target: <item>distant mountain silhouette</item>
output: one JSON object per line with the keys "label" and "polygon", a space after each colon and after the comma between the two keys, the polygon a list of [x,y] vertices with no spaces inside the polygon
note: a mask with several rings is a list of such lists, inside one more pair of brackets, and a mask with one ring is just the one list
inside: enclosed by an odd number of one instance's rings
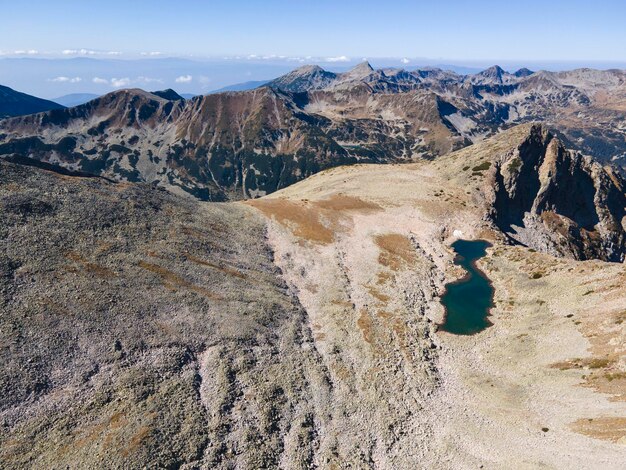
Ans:
{"label": "distant mountain silhouette", "polygon": [[51,110],[65,108],[60,104],[39,98],[23,93],[14,90],[8,87],[0,85],[0,118],[18,116],[42,112]]}
{"label": "distant mountain silhouette", "polygon": [[270,82],[269,80],[263,80],[261,81],[250,81],[231,85],[209,92],[212,93],[218,93],[230,91],[244,91],[260,87]]}
{"label": "distant mountain silhouette", "polygon": [[101,95],[90,93],[73,93],[54,98],[52,101],[66,107],[71,107],[80,105],[88,102],[99,97]]}

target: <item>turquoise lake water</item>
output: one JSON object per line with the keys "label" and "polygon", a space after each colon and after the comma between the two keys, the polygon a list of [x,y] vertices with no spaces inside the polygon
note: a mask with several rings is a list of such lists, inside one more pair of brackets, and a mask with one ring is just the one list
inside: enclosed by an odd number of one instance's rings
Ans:
{"label": "turquoise lake water", "polygon": [[479,332],[492,325],[488,318],[490,309],[493,305],[494,290],[488,278],[476,265],[476,261],[484,256],[487,248],[491,246],[488,242],[481,240],[470,241],[466,240],[458,240],[451,245],[457,254],[454,263],[464,268],[468,272],[464,278],[446,285],[446,290],[441,299],[446,311],[444,322],[440,326],[440,330],[459,335],[471,335]]}

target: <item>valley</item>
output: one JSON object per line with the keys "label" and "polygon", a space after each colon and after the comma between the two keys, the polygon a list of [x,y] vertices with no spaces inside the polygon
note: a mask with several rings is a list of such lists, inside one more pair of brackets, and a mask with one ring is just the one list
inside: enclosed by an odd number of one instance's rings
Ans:
{"label": "valley", "polygon": [[[626,457],[626,377],[624,373],[624,263],[602,260],[623,252],[623,229],[608,222],[621,214],[606,196],[622,186],[618,176],[604,178],[601,168],[584,166],[573,176],[584,194],[590,177],[596,192],[588,209],[607,223],[588,237],[576,238],[577,222],[569,217],[571,208],[550,191],[550,179],[542,178],[539,193],[546,205],[532,204],[540,237],[527,237],[528,246],[516,245],[502,228],[503,212],[498,203],[498,186],[514,201],[526,178],[557,164],[568,168],[578,161],[575,155],[559,151],[560,145],[542,126],[524,125],[438,159],[407,164],[357,165],[327,169],[271,195],[243,202],[206,203],[143,185],[66,175],[3,161],[0,191],[3,215],[2,289],[3,387],[1,456],[11,467],[38,466],[168,465],[180,468],[346,468],[619,468]],[[495,288],[489,328],[470,336],[441,331],[445,311],[440,300],[446,284],[465,276],[450,245],[457,239],[484,239],[492,245],[477,263]],[[572,235],[567,244],[552,240],[549,226],[567,223]],[[517,159],[522,162],[514,175],[507,164]]]}
{"label": "valley", "polygon": [[626,51],[626,2],[602,2],[528,1],[246,2],[51,2],[6,2],[0,39],[0,470],[626,470]]}

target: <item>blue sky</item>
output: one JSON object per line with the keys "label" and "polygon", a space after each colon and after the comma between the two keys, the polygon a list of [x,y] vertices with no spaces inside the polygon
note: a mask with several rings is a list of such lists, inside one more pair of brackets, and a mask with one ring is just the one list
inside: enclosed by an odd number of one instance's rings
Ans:
{"label": "blue sky", "polygon": [[413,0],[300,0],[230,1],[92,0],[0,0],[2,27],[0,38],[0,84],[28,93],[52,99],[70,93],[106,93],[117,89],[135,87],[150,90],[172,88],[182,93],[204,94],[234,83],[272,79],[303,64],[316,63],[329,70],[338,71],[346,70],[366,58],[376,67],[403,67],[409,70],[430,65],[470,74],[497,63],[510,71],[526,66],[532,69],[563,70],[581,67],[626,68],[626,2],[614,0],[542,0],[511,1],[503,0]]}
{"label": "blue sky", "polygon": [[2,31],[0,49],[4,55],[31,51],[33,56],[79,50],[117,53],[121,57],[159,52],[163,55],[206,57],[246,55],[280,55],[296,57],[416,57],[456,60],[575,60],[626,61],[626,2],[617,0],[523,1],[490,0],[460,1],[351,0],[177,1],[110,0],[103,2],[82,0],[14,1],[2,0]]}

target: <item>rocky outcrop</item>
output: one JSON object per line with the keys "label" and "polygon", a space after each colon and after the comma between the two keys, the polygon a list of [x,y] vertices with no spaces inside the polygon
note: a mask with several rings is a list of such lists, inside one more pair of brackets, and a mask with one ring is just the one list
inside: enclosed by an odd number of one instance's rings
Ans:
{"label": "rocky outcrop", "polygon": [[626,254],[626,197],[624,180],[609,167],[605,167],[591,158],[566,149],[561,141],[540,125],[533,125],[525,140],[513,150],[496,160],[491,171],[491,215],[497,226],[513,239],[535,249],[578,259],[597,259],[622,262]]}

